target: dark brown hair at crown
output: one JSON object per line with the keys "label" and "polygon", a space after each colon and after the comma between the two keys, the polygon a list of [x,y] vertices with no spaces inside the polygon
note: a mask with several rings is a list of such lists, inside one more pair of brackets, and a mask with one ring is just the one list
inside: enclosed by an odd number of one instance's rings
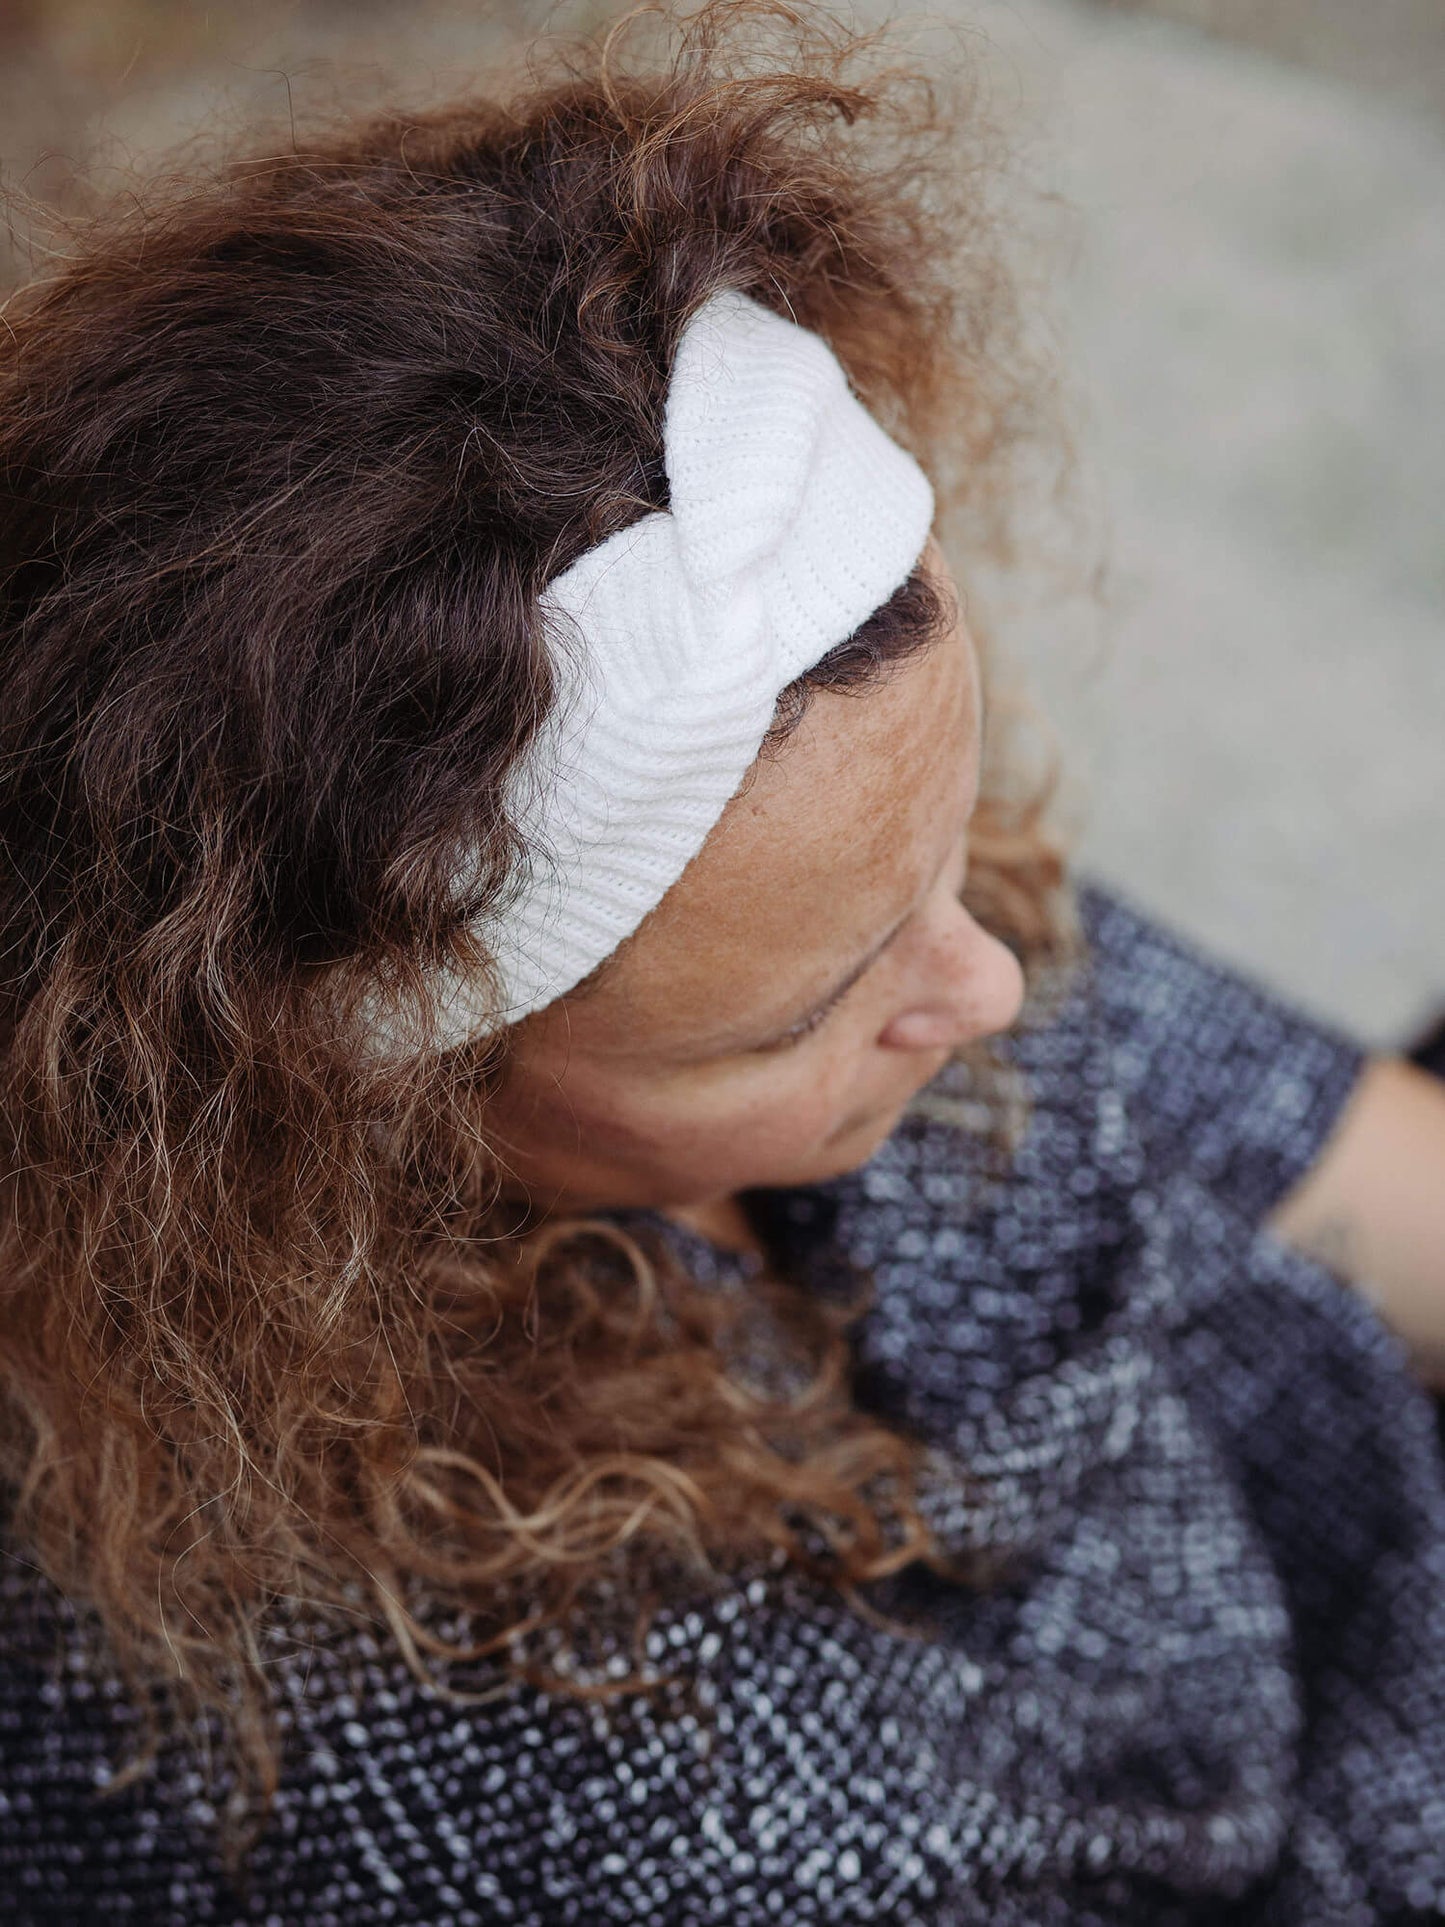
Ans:
{"label": "dark brown hair at crown", "polygon": [[[1046,427],[1010,283],[991,240],[984,122],[818,10],[730,0],[669,23],[671,49],[629,68],[625,37],[532,53],[528,71],[446,107],[341,126],[117,206],[11,304],[0,342],[0,810],[7,858],[0,908],[3,1173],[0,1452],[12,1541],[70,1600],[143,1700],[169,1680],[172,1717],[203,1709],[224,1720],[250,1794],[274,1786],[276,1747],[259,1641],[280,1607],[380,1614],[414,1665],[456,1655],[432,1608],[461,1609],[473,1651],[573,1692],[528,1654],[525,1633],[564,1626],[599,1575],[690,1573],[776,1549],[844,1589],[935,1550],[909,1497],[917,1448],[850,1404],[843,1311],[775,1283],[775,1310],[815,1367],[805,1394],[765,1399],[728,1373],[730,1307],[604,1225],[521,1225],[505,1216],[485,1143],[495,1047],[374,1064],[350,1040],[351,1001],[380,984],[424,1001],[436,961],[477,956],[452,884],[459,851],[477,850],[472,907],[501,892],[517,851],[498,799],[551,698],[538,592],[584,550],[667,501],[659,431],[671,357],[686,318],[718,287],[739,286],[830,339],[864,399],[1003,553],[1014,447]],[[1000,737],[973,838],[972,906],[1017,947],[1033,978],[1071,953],[1061,856],[1040,825],[1049,789],[1014,794]],[[913,582],[810,679],[861,687],[928,634],[938,608]]]}

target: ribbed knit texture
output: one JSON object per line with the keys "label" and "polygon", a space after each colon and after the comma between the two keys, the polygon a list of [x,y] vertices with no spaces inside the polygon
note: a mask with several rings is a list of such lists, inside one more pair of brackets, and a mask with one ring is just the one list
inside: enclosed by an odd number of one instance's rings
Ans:
{"label": "ribbed knit texture", "polygon": [[570,990],[634,931],[699,850],[757,754],[782,689],[849,635],[909,576],[926,543],[933,516],[932,486],[914,458],[891,439],[851,391],[840,363],[822,339],[733,290],[706,301],[683,330],[669,385],[663,436],[671,505],[608,537],[549,584],[542,596],[562,685],[558,703],[514,789],[513,805],[536,855],[506,916],[483,932],[501,967],[503,994],[499,1010],[465,979],[452,979],[444,1000],[444,1044],[518,1019]]}
{"label": "ribbed knit texture", "polygon": [[[1317,1157],[1363,1067],[1364,1049],[1143,918],[1117,894],[1086,887],[1080,900],[1095,956],[1056,1023],[1009,1041],[1034,1097],[1033,1120],[1009,1175],[993,1179],[949,1111],[967,1109],[967,1082],[949,1072],[865,1168],[833,1184],[758,1199],[804,1288],[831,1290],[840,1258],[872,1268],[877,1299],[855,1333],[856,1398],[932,1447],[928,1506],[946,1541],[1022,1548],[1015,1576],[980,1594],[913,1568],[873,1590],[875,1602],[927,1624],[916,1640],[887,1631],[776,1559],[680,1588],[653,1629],[648,1660],[669,1682],[657,1697],[588,1705],[516,1686],[474,1709],[429,1697],[382,1638],[345,1623],[311,1637],[279,1627],[273,1653],[292,1748],[278,1807],[239,1896],[216,1868],[200,1753],[176,1747],[151,1782],[99,1801],[110,1742],[134,1729],[112,1681],[87,1674],[63,1612],[61,1665],[0,1664],[0,1892],[23,1927],[90,1920],[368,1927],[372,1924],[715,1927],[1378,1927],[1445,1919],[1445,1484],[1429,1398],[1409,1377],[1403,1349],[1358,1293],[1265,1234],[1259,1219]],[[614,1674],[619,1637],[599,1619],[545,1650],[584,1677]],[[713,1289],[748,1292],[751,1267],[676,1229],[676,1249]],[[54,1611],[31,1571],[17,1561],[3,1579],[3,1621],[13,1634]],[[783,1369],[759,1303],[751,1370]],[[497,1684],[480,1666],[455,1683]]]}

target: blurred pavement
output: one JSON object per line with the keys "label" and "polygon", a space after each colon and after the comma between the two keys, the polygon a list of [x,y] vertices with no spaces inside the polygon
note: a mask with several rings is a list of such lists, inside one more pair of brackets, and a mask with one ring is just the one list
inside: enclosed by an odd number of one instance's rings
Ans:
{"label": "blurred pavement", "polygon": [[1075,770],[1081,861],[1240,964],[1375,1044],[1398,1045],[1445,1002],[1445,138],[1434,120],[1165,20],[1057,0],[987,0],[950,11],[983,36],[996,106],[1016,120],[1032,177],[1063,196],[1052,237],[1061,352],[1078,394],[1080,447],[1111,570],[1099,634],[1074,633],[1046,610],[1013,630]]}

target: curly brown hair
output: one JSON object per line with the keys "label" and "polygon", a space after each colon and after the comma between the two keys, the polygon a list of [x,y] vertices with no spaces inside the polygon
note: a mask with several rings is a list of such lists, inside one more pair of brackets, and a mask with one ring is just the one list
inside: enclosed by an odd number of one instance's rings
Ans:
{"label": "curly brown hair", "polygon": [[[778,1547],[847,1590],[916,1558],[942,1559],[910,1497],[918,1447],[850,1404],[844,1308],[765,1282],[814,1366],[803,1394],[769,1397],[729,1371],[731,1305],[612,1223],[533,1223],[501,1195],[486,1122],[507,1039],[379,1065],[355,1050],[350,1019],[378,985],[425,1001],[438,963],[486,967],[450,889],[459,850],[483,852],[475,905],[500,893],[519,853],[501,798],[551,696],[539,592],[583,551],[667,501],[660,432],[671,357],[686,319],[719,287],[740,287],[828,338],[864,401],[929,468],[958,550],[1011,563],[1018,454],[1049,434],[1048,370],[1030,349],[986,188],[993,132],[966,93],[878,59],[879,39],[773,0],[717,0],[669,26],[671,50],[628,62],[626,34],[530,50],[528,67],[439,109],[340,125],[129,199],[79,231],[58,267],[11,299],[0,343],[0,814],[4,824],[0,1459],[11,1541],[88,1614],[134,1687],[169,1681],[173,1709],[222,1715],[255,1791],[273,1786],[278,1756],[257,1640],[268,1615],[301,1604],[354,1611],[359,1586],[417,1666],[453,1653],[422,1602],[464,1609],[474,1652],[520,1652],[527,1629],[565,1624],[590,1580],[621,1558],[696,1571]],[[1060,850],[1043,825],[1056,773],[1022,791],[996,715],[973,838],[969,906],[1022,957],[1035,999],[1078,935]],[[916,578],[780,705],[780,730],[818,684],[863,688],[938,620]],[[979,1088],[999,1096],[998,1064],[978,1050]]]}

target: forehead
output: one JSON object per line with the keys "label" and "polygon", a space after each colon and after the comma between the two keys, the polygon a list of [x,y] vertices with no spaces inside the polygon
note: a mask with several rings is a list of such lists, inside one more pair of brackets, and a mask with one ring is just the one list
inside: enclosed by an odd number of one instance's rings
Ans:
{"label": "forehead", "polygon": [[571,1048],[617,1055],[682,1052],[701,1037],[753,1030],[760,1034],[790,1019],[869,949],[907,907],[959,830],[976,782],[979,726],[978,664],[962,623],[942,640],[897,666],[880,685],[855,693],[817,691],[796,730],[774,755],[758,760],[696,857],[592,991],[540,1015],[542,1029],[563,1021]]}

